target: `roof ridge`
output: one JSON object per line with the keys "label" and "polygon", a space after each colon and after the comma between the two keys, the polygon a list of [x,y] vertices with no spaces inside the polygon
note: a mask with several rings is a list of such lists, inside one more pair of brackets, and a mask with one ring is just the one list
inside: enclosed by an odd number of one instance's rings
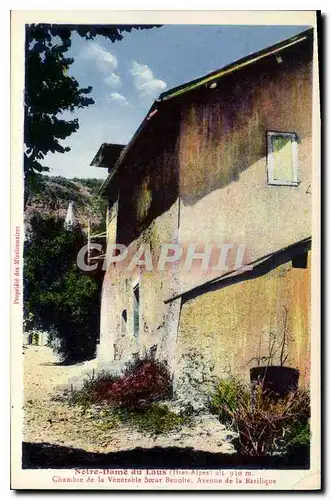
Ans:
{"label": "roof ridge", "polygon": [[225,66],[204,75],[200,77],[175,87],[164,92],[158,98],[159,101],[164,101],[182,94],[183,93],[201,86],[223,76],[224,74],[229,73],[254,62],[257,60],[272,54],[274,51],[277,52],[306,39],[308,37],[313,35],[313,28],[309,28],[309,29],[299,33],[287,39],[243,57]]}

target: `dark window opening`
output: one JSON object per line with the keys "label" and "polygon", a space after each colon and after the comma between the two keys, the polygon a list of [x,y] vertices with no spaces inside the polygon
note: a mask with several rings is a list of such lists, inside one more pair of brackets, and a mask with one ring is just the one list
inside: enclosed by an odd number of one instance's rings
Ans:
{"label": "dark window opening", "polygon": [[125,308],[122,312],[121,317],[121,333],[123,336],[126,335],[127,331],[127,311]]}
{"label": "dark window opening", "polygon": [[138,337],[139,333],[139,306],[140,300],[139,285],[137,285],[133,290],[133,332],[135,337]]}
{"label": "dark window opening", "polygon": [[292,259],[292,267],[295,268],[307,268],[308,253],[303,253],[305,254],[298,255]]}

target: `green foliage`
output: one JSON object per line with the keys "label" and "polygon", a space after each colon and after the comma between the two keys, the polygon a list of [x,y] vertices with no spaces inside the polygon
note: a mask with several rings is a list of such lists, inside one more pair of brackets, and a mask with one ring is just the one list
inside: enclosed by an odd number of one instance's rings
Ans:
{"label": "green foliage", "polygon": [[[87,202],[86,196],[81,191],[81,187],[79,184],[72,181],[61,176],[57,177],[51,177],[39,174],[33,176],[34,184],[30,195],[29,204],[41,204],[50,207],[58,207],[61,202],[66,202],[73,201],[76,206],[84,207]],[[24,186],[28,189],[30,187]]]}
{"label": "green foliage", "polygon": [[171,411],[167,405],[155,402],[169,395],[170,377],[165,367],[160,363],[148,358],[144,358],[127,364],[123,374],[117,377],[106,371],[90,376],[84,380],[81,389],[72,389],[65,394],[70,405],[77,405],[83,408],[85,412],[93,410],[93,406],[97,405],[103,408],[94,414],[97,426],[106,429],[114,428],[121,424],[127,427],[136,429],[140,432],[149,435],[165,434],[179,429],[182,425],[191,423],[191,418],[187,413],[179,415]]}
{"label": "green foliage", "polygon": [[75,178],[77,177],[70,179],[70,182],[77,182],[86,187],[90,189],[92,193],[97,194],[101,186],[104,181],[102,179],[92,178]]}
{"label": "green foliage", "polygon": [[116,414],[121,422],[127,426],[136,429],[143,434],[152,435],[168,434],[169,432],[179,430],[184,425],[190,424],[189,418],[182,415],[177,415],[169,409],[167,405],[158,403],[154,403],[147,407],[139,410],[121,408],[116,411]]}
{"label": "green foliage", "polygon": [[309,446],[311,437],[310,422],[310,394],[306,391],[294,391],[294,397],[296,398],[295,409],[292,420],[289,423],[286,429],[284,445],[287,447],[300,445]]}
{"label": "green foliage", "polygon": [[136,430],[141,433],[150,436],[165,435],[171,432],[180,430],[182,426],[191,424],[191,417],[184,415],[178,415],[171,411],[166,404],[154,403],[147,407],[138,409],[129,409],[113,407],[104,407],[97,411],[93,411],[93,407],[88,406],[84,406],[85,413],[90,414],[94,421],[95,426],[104,430],[108,430],[117,428],[124,425],[127,428]]}
{"label": "green foliage", "polygon": [[56,214],[58,210],[66,209],[70,201],[74,202],[75,214],[83,224],[89,219],[91,230],[95,233],[103,232],[105,229],[105,217],[107,201],[97,193],[103,180],[97,179],[80,179],[78,178],[70,179],[60,176],[50,176],[43,174],[38,174],[33,176],[34,184],[33,191],[30,195],[29,204],[33,211],[38,211]]}
{"label": "green foliage", "polygon": [[[73,190],[80,191],[80,186],[72,179],[68,179],[62,176],[54,176],[48,177],[50,176],[45,176],[48,180],[59,185]],[[79,181],[78,178],[77,181]]]}
{"label": "green foliage", "polygon": [[234,412],[240,399],[248,399],[250,396],[250,392],[246,385],[239,380],[232,376],[224,379],[221,379],[215,388],[210,397],[209,405],[211,412],[218,415],[221,422],[225,424],[231,423],[231,418],[229,412]]}
{"label": "green foliage", "polygon": [[33,172],[41,172],[49,169],[41,164],[47,153],[52,152],[64,153],[71,149],[62,145],[60,141],[65,139],[79,128],[78,119],[66,120],[60,117],[64,111],[72,112],[77,108],[83,108],[94,103],[93,99],[87,96],[91,93],[92,87],[80,88],[76,79],[67,73],[74,60],[65,56],[71,45],[71,30],[64,27],[39,24],[26,27],[26,38],[25,42],[26,52],[25,91],[25,141],[26,149],[24,160],[24,169],[26,174]]}
{"label": "green foliage", "polygon": [[78,252],[86,243],[86,238],[80,227],[76,226],[70,230],[65,229],[62,219],[50,218],[43,218],[37,215],[31,219],[31,225],[32,231],[29,239],[25,241],[24,250],[24,312],[26,318],[33,318],[33,327],[56,331],[57,337],[57,349],[64,361],[71,362],[89,358],[93,356],[99,331],[99,298],[101,286],[101,276],[94,273],[85,274],[78,267],[76,261]]}
{"label": "green foliage", "polygon": [[300,421],[291,426],[288,432],[288,446],[300,445],[307,446],[310,444],[311,433],[310,432],[310,426],[308,421]]}

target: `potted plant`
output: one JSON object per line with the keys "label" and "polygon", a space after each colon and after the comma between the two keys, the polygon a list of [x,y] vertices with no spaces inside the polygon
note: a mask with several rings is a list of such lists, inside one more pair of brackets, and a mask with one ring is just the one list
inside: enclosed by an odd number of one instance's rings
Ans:
{"label": "potted plant", "polygon": [[[257,366],[250,369],[250,379],[253,387],[260,383],[263,389],[280,397],[286,396],[290,391],[298,389],[299,370],[284,365],[288,359],[288,348],[291,341],[293,340],[290,336],[288,330],[288,313],[286,308],[284,308],[283,332],[280,340],[274,332],[270,332],[269,337],[268,352],[268,356],[259,356],[249,361],[257,360]],[[259,353],[261,352],[261,340],[260,338]]]}

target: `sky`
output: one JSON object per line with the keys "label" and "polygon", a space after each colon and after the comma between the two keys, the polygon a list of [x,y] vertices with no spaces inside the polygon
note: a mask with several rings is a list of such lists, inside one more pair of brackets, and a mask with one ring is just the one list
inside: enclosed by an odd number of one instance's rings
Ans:
{"label": "sky", "polygon": [[130,33],[125,33],[122,40],[114,43],[102,37],[98,37],[91,41],[85,40],[73,34],[71,50],[67,54],[75,59],[69,72],[78,80],[81,87],[93,86],[92,95],[95,104],[84,109],[62,115],[67,119],[79,118],[80,129],[63,141],[63,145],[71,147],[71,152],[50,154],[44,159],[44,165],[50,167],[49,175],[60,175],[70,178],[74,177],[89,178],[93,177],[106,178],[108,173],[105,169],[89,166],[102,142],[127,144],[145,116],[153,102],[162,92],[218,69],[243,57],[304,31],[309,26],[256,26],[166,25],[152,30],[135,30]]}

